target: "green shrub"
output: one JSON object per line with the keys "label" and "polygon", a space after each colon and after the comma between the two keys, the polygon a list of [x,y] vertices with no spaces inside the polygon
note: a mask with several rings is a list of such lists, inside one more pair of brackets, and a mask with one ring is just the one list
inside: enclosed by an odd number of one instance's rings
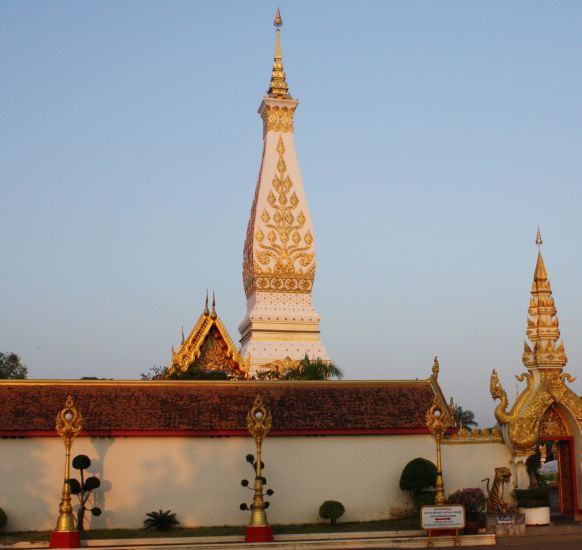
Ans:
{"label": "green shrub", "polygon": [[545,486],[542,486],[537,488],[523,489],[516,489],[515,494],[517,501],[517,506],[523,508],[532,508],[545,507],[549,506],[549,488]]}
{"label": "green shrub", "polygon": [[332,500],[325,500],[321,505],[319,509],[319,514],[322,519],[329,519],[332,525],[335,525],[338,518],[340,518],[345,512],[345,507],[341,502]]}
{"label": "green shrub", "polygon": [[416,506],[416,498],[419,493],[424,492],[428,489],[434,487],[436,483],[437,471],[436,465],[429,460],[420,457],[412,460],[406,465],[402,472],[399,484],[401,490],[409,492]]}
{"label": "green shrub", "polygon": [[7,516],[5,512],[0,508],[0,529],[4,528],[6,526],[7,522]]}
{"label": "green shrub", "polygon": [[144,521],[144,529],[155,529],[159,531],[168,531],[180,524],[176,518],[176,514],[170,510],[164,511],[160,509],[158,512],[154,511],[146,514],[146,518]]}

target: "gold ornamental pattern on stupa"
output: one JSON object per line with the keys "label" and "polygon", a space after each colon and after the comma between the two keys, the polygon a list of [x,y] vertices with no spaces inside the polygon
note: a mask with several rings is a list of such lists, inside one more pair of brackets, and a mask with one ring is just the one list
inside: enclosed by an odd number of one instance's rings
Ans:
{"label": "gold ornamental pattern on stupa", "polygon": [[563,368],[567,361],[563,342],[558,342],[560,337],[559,322],[548,275],[541,252],[541,234],[538,228],[536,242],[539,248],[532,286],[526,333],[531,345],[524,343],[523,362],[527,368]]}
{"label": "gold ornamental pattern on stupa", "polygon": [[277,171],[272,180],[265,206],[260,214],[260,219],[256,215],[254,204],[244,249],[243,274],[245,290],[247,297],[257,290],[272,292],[288,292],[309,293],[312,289],[316,267],[313,236],[291,178],[287,171],[285,160],[285,147],[281,136],[277,143],[278,162]]}

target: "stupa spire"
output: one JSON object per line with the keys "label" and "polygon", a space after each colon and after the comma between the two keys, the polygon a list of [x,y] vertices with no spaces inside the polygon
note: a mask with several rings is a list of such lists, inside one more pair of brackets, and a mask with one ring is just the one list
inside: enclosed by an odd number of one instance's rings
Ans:
{"label": "stupa spire", "polygon": [[268,92],[269,97],[280,99],[292,99],[288,92],[288,85],[286,81],[286,75],[284,70],[280,34],[280,29],[283,23],[278,6],[274,22],[276,30],[276,35],[274,59],[270,84]]}
{"label": "stupa spire", "polygon": [[524,343],[523,363],[528,368],[563,368],[567,361],[563,342],[558,342],[560,336],[559,323],[553,297],[550,283],[541,251],[542,240],[540,230],[538,226],[536,241],[539,250],[532,285],[530,303],[528,310],[528,317],[526,334],[532,345]]}
{"label": "stupa spire", "polygon": [[301,361],[307,355],[313,359],[329,360],[327,353],[319,338],[319,316],[312,306],[311,294],[316,272],[315,239],[309,208],[298,164],[294,142],[294,113],[299,103],[289,95],[283,67],[280,39],[281,16],[278,9],[275,19],[276,34],[275,55],[269,92],[262,100],[259,111],[263,121],[263,151],[260,170],[249,220],[243,255],[243,281],[247,302],[247,314],[239,326],[243,357],[250,356],[251,374],[264,370],[277,370],[277,363]]}

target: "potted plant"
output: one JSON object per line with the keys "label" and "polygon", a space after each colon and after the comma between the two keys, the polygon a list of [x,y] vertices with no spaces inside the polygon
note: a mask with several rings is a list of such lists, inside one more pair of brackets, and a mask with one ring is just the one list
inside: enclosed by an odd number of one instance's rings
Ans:
{"label": "potted plant", "polygon": [[465,533],[477,533],[480,526],[479,521],[479,514],[484,510],[486,499],[484,492],[479,488],[464,488],[456,491],[450,495],[446,501],[450,504],[462,505],[465,507],[466,517],[466,522]]}
{"label": "potted plant", "polygon": [[523,489],[515,489],[515,495],[517,502],[517,512],[525,514],[525,525],[548,525],[550,522],[549,487],[545,486],[540,486],[535,488]]}

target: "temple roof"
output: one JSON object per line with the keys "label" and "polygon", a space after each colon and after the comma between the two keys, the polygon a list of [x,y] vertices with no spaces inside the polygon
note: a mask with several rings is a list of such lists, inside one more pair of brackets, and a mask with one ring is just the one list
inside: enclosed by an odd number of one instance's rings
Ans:
{"label": "temple roof", "polygon": [[247,435],[245,417],[259,393],[274,417],[272,435],[317,435],[426,433],[425,414],[436,395],[443,399],[435,379],[417,381],[340,381],[308,382],[188,381],[0,381],[0,436],[55,436],[55,418],[70,393],[84,419],[83,435],[102,436],[172,436]]}
{"label": "temple roof", "polygon": [[185,372],[193,365],[202,370],[216,370],[225,371],[236,378],[246,379],[249,367],[248,362],[243,359],[224,325],[215,310],[215,302],[213,298],[212,312],[208,310],[208,298],[205,308],[188,337],[182,341],[181,348],[176,352],[172,351],[172,358],[167,374],[171,374],[177,370]]}

